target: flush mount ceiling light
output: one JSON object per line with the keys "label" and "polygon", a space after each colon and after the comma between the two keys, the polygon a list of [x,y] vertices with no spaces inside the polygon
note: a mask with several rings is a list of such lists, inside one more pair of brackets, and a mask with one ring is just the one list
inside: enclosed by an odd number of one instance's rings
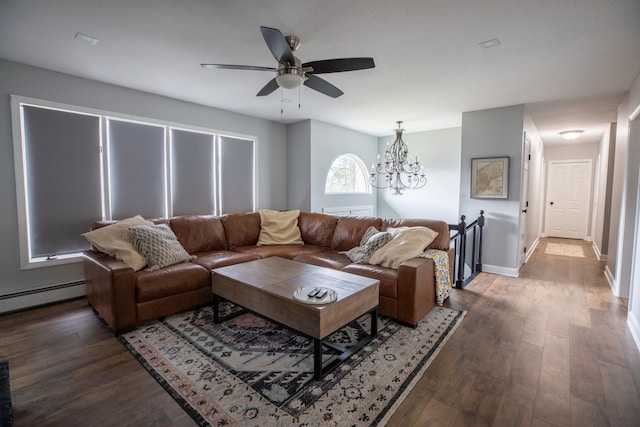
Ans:
{"label": "flush mount ceiling light", "polygon": [[568,130],[566,131],[559,132],[559,133],[562,137],[568,140],[573,140],[579,137],[584,131],[582,130]]}

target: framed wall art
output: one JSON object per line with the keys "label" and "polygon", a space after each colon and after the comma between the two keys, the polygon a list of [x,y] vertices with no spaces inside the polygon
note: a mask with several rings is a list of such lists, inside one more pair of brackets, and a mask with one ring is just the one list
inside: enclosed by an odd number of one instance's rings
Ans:
{"label": "framed wall art", "polygon": [[473,158],[471,161],[471,198],[485,198],[508,199],[508,179],[509,157],[493,157],[491,158]]}

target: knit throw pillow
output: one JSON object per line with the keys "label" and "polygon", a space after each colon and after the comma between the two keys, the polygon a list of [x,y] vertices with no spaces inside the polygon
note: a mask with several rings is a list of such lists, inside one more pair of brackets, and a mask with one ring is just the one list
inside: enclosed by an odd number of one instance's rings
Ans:
{"label": "knit throw pillow", "polygon": [[147,266],[146,270],[150,271],[155,270],[182,262],[190,261],[192,258],[178,241],[175,235],[168,225],[163,224],[157,225],[146,225],[129,227],[126,235],[138,252],[140,252],[147,262]]}
{"label": "knit throw pillow", "polygon": [[[374,252],[385,245],[392,239],[392,235],[387,232],[377,232],[367,239],[365,243],[344,253],[350,258],[351,262],[362,264],[368,263]],[[373,226],[369,228],[377,231]]]}

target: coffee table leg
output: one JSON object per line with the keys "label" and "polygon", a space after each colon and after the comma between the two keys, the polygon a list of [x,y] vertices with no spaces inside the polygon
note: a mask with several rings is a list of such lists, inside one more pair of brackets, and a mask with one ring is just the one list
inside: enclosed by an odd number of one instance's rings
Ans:
{"label": "coffee table leg", "polygon": [[320,380],[322,376],[322,340],[314,338],[314,380]]}
{"label": "coffee table leg", "polygon": [[376,306],[370,313],[370,328],[371,334],[370,332],[371,337],[375,337],[377,334],[378,330],[378,309]]}

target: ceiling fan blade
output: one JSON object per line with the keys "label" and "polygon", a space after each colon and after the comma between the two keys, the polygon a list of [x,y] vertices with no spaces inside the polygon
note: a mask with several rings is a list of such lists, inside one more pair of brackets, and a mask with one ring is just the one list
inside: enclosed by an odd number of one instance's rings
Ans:
{"label": "ceiling fan blade", "polygon": [[274,78],[268,82],[257,94],[257,96],[265,96],[270,94],[276,90],[279,86],[275,78]]}
{"label": "ceiling fan blade", "polygon": [[373,58],[367,57],[361,57],[359,58],[346,58],[314,61],[302,64],[303,68],[311,67],[313,69],[312,73],[317,74],[339,72],[351,71],[374,68],[375,64]]}
{"label": "ceiling fan blade", "polygon": [[307,74],[307,79],[303,84],[308,87],[324,94],[331,97],[336,98],[344,94],[342,91],[327,81],[316,76],[311,74]]}
{"label": "ceiling fan blade", "polygon": [[252,66],[239,65],[223,64],[201,64],[201,68],[213,68],[222,69],[239,70],[262,71],[277,71],[277,69],[272,67]]}
{"label": "ceiling fan blade", "polygon": [[280,30],[268,27],[261,26],[260,29],[267,45],[275,58],[279,63],[286,62],[295,67],[295,59],[290,47]]}

